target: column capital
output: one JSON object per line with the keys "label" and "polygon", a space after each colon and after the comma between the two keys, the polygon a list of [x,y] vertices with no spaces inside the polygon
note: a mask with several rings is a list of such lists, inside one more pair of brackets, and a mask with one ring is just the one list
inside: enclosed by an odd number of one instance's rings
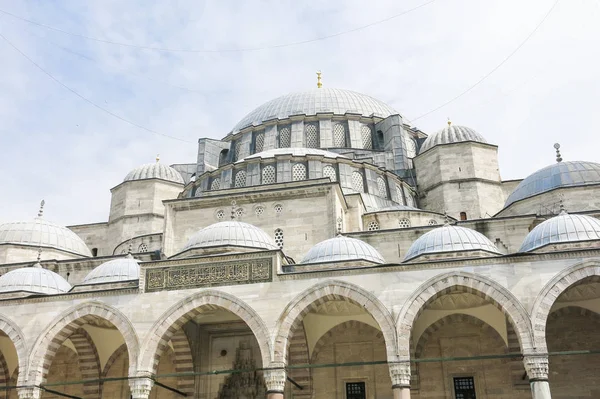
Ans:
{"label": "column capital", "polygon": [[36,387],[25,387],[21,388],[17,388],[17,392],[18,396],[19,399],[40,399],[42,395],[42,391],[40,388]]}
{"label": "column capital", "polygon": [[406,360],[395,362],[389,362],[388,365],[393,388],[401,388],[410,387],[411,374],[410,361]]}
{"label": "column capital", "polygon": [[548,379],[549,366],[548,365],[548,356],[545,354],[531,354],[529,355],[524,355],[523,360],[524,366],[530,381],[530,382],[541,381],[547,381]]}
{"label": "column capital", "polygon": [[151,378],[147,377],[139,378],[130,380],[130,385],[131,395],[132,399],[148,399],[153,386],[154,382]]}
{"label": "column capital", "polygon": [[282,367],[280,368],[273,368],[265,369],[263,373],[264,378],[267,389],[267,393],[283,393],[285,388],[285,384],[287,379],[287,371]]}

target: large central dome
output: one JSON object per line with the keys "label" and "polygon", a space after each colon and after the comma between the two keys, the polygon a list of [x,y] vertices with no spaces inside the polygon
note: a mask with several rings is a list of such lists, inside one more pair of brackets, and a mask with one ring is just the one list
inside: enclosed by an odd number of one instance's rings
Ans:
{"label": "large central dome", "polygon": [[382,102],[369,96],[348,90],[329,88],[317,88],[308,91],[291,93],[272,100],[260,106],[246,116],[236,124],[232,131],[234,133],[250,125],[259,125],[268,120],[275,119],[285,119],[292,115],[315,115],[319,113],[332,113],[338,115],[349,113],[359,114],[366,117],[373,116],[384,118],[398,113],[393,108]]}

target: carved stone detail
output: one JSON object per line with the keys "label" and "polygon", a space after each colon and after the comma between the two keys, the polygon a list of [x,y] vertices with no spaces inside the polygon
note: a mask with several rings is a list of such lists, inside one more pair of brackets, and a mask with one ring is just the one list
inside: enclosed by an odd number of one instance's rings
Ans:
{"label": "carved stone detail", "polygon": [[42,390],[36,387],[26,387],[24,388],[19,388],[17,389],[18,397],[20,399],[40,399],[42,395]]}
{"label": "carved stone detail", "polygon": [[146,269],[145,281],[145,292],[151,292],[165,290],[171,290],[218,286],[222,285],[243,284],[266,282],[272,281],[272,258],[257,259],[242,260],[227,262],[222,262],[206,264],[200,264],[172,267],[150,268]]}
{"label": "carved stone detail", "polygon": [[131,381],[130,383],[131,399],[148,399],[149,397],[154,383],[152,379],[148,378],[139,378]]}
{"label": "carved stone detail", "polygon": [[247,372],[235,373],[228,376],[220,387],[218,399],[263,399],[266,395],[265,383],[263,378],[258,371],[254,371],[256,365],[253,356],[252,349],[247,342],[242,341],[236,352],[236,358],[232,368],[238,370],[248,370]]}
{"label": "carved stone detail", "polygon": [[526,355],[523,360],[526,371],[530,381],[547,381],[548,379],[549,366],[548,365],[548,357],[544,355]]}
{"label": "carved stone detail", "polygon": [[403,362],[392,363],[388,363],[390,375],[392,382],[392,387],[409,387],[411,379],[411,370],[409,361],[401,361]]}
{"label": "carved stone detail", "polygon": [[267,393],[282,393],[284,392],[287,375],[285,369],[281,368],[271,369],[264,370],[264,377],[265,383],[267,387]]}

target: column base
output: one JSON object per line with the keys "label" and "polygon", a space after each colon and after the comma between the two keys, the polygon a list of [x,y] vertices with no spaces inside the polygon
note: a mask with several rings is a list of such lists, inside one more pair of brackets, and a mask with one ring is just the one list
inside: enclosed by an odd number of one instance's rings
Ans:
{"label": "column base", "polygon": [[530,382],[532,394],[532,399],[551,399],[551,395],[549,386],[549,382],[546,380],[534,380]]}
{"label": "column base", "polygon": [[284,393],[279,391],[267,391],[266,398],[269,399],[284,399]]}
{"label": "column base", "polygon": [[392,388],[393,392],[393,399],[410,399],[411,395],[409,386],[395,386]]}

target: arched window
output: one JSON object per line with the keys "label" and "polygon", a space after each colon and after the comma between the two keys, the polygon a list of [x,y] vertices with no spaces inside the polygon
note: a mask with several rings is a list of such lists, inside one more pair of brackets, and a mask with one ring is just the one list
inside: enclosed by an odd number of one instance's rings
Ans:
{"label": "arched window", "polygon": [[352,184],[354,191],[360,192],[364,192],[364,185],[363,176],[360,172],[356,171],[352,171]]}
{"label": "arched window", "polygon": [[229,151],[228,149],[224,149],[220,152],[219,159],[219,167],[220,167],[226,164],[227,160],[227,156]]}
{"label": "arched window", "polygon": [[287,148],[291,147],[291,130],[289,126],[284,126],[279,129],[279,148]]}
{"label": "arched window", "polygon": [[323,177],[329,177],[329,178],[332,182],[336,182],[337,180],[337,176],[336,171],[334,167],[330,165],[327,165],[323,167]]}
{"label": "arched window", "polygon": [[278,228],[277,228],[274,233],[275,237],[275,242],[277,246],[281,249],[283,248],[284,244],[284,235],[282,229]]}
{"label": "arched window", "polygon": [[338,124],[335,124],[333,129],[334,143],[334,147],[346,147],[346,130],[344,125],[340,123],[336,123]]}
{"label": "arched window", "polygon": [[415,202],[413,196],[411,194],[407,194],[406,197],[406,205],[411,207],[415,207]]}
{"label": "arched window", "polygon": [[92,256],[95,257],[98,255],[98,248],[92,248]]}
{"label": "arched window", "polygon": [[210,190],[219,190],[220,188],[220,178],[216,177],[218,178],[213,178],[212,182],[211,183]]}
{"label": "arched window", "polygon": [[379,196],[383,198],[387,198],[387,185],[384,178],[380,176],[377,179],[378,190]]}
{"label": "arched window", "polygon": [[433,225],[437,225],[438,224],[436,220],[432,219],[428,221],[428,225],[433,226]]}
{"label": "arched window", "polygon": [[306,167],[303,163],[298,163],[293,165],[292,170],[292,181],[297,181],[306,180],[307,176],[306,177],[307,173]]}
{"label": "arched window", "polygon": [[318,148],[319,146],[318,128],[316,124],[311,123],[309,124],[305,124],[305,128],[306,146],[308,148]]}
{"label": "arched window", "polygon": [[396,191],[395,196],[396,196],[395,198],[396,202],[400,204],[405,205],[402,193],[402,187],[399,185],[401,184],[396,183],[395,186]]}
{"label": "arched window", "polygon": [[367,125],[363,125],[361,126],[361,130],[362,144],[364,149],[371,149],[373,148],[373,144],[372,131],[371,127]]}
{"label": "arched window", "polygon": [[385,147],[384,136],[383,132],[380,130],[377,131],[377,135],[378,145],[380,149],[383,149]]}
{"label": "arched window", "polygon": [[235,161],[237,161],[241,159],[241,156],[242,144],[241,140],[237,140],[235,144],[235,150],[234,157]]}
{"label": "arched window", "polygon": [[369,231],[376,231],[380,229],[379,225],[376,221],[373,221],[369,222],[367,229]]}
{"label": "arched window", "polygon": [[215,214],[215,216],[218,220],[222,220],[225,216],[225,211],[221,209],[222,210],[218,210]]}
{"label": "arched window", "polygon": [[409,228],[411,225],[410,220],[406,218],[401,218],[403,219],[399,219],[399,227],[402,228]]}
{"label": "arched window", "polygon": [[255,133],[254,140],[254,147],[255,153],[258,153],[263,151],[264,143],[264,131],[260,131]]}
{"label": "arched window", "polygon": [[460,220],[463,221],[467,220],[467,216],[466,212],[460,212]]}
{"label": "arched window", "polygon": [[275,167],[272,165],[267,165],[263,167],[262,174],[262,184],[272,184],[276,182],[276,174]]}
{"label": "arched window", "polygon": [[256,215],[256,216],[260,216],[264,213],[265,209],[264,206],[260,205],[258,206],[256,206],[254,210]]}
{"label": "arched window", "polygon": [[244,170],[240,170],[235,174],[234,187],[236,188],[241,187],[245,187],[246,185],[246,171]]}
{"label": "arched window", "polygon": [[138,253],[143,253],[148,252],[148,247],[146,243],[143,243],[139,245],[138,249]]}
{"label": "arched window", "polygon": [[274,204],[274,209],[276,213],[277,214],[281,214],[283,209],[283,206],[280,204],[276,204],[275,206]]}

